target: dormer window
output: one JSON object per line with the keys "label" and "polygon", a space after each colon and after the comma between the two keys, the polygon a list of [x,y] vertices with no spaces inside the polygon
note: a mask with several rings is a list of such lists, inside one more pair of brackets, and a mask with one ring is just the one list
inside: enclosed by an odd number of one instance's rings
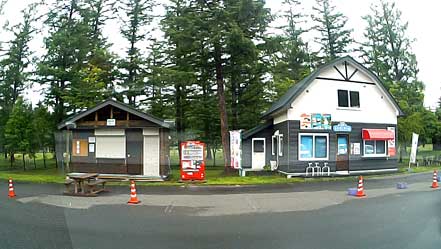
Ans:
{"label": "dormer window", "polygon": [[338,90],[338,107],[355,108],[360,108],[359,92],[358,91]]}

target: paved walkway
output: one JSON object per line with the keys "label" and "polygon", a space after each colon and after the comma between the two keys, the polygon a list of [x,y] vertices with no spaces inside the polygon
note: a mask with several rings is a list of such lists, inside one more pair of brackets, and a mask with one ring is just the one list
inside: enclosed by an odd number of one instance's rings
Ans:
{"label": "paved walkway", "polygon": [[[171,214],[178,210],[194,216],[210,216],[233,215],[256,213],[274,213],[296,211],[314,210],[340,204],[351,200],[364,201],[358,198],[347,195],[347,188],[356,186],[355,182],[337,182],[321,182],[289,185],[285,188],[274,186],[271,192],[269,186],[266,192],[259,192],[259,189],[266,190],[263,186],[259,188],[242,189],[242,191],[237,191],[240,187],[233,188],[193,187],[189,189],[184,189],[177,194],[159,193],[147,193],[155,188],[141,187],[138,192],[138,197],[141,201],[140,206],[162,207],[164,213]],[[37,203],[75,209],[87,209],[102,205],[125,205],[129,198],[128,191],[124,194],[120,191],[126,191],[126,187],[113,188],[111,192],[94,198],[64,196],[59,194],[41,194],[19,198],[18,201],[24,203]],[[398,195],[408,192],[418,192],[439,191],[430,188],[430,173],[422,174],[408,175],[400,177],[389,177],[365,180],[367,198],[372,198],[390,195]],[[409,184],[409,189],[399,190],[395,187],[396,182],[406,180]],[[235,194],[228,193],[233,191]]]}

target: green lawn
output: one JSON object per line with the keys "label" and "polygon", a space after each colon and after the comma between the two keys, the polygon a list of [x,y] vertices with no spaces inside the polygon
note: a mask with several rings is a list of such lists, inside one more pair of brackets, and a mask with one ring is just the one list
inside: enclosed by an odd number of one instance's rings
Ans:
{"label": "green lawn", "polygon": [[[21,154],[15,154],[15,157],[14,155],[15,160],[12,166],[12,167],[9,159],[5,159],[3,154],[1,155],[0,156],[0,171],[5,170],[23,170],[23,155]],[[52,153],[47,153],[45,154],[46,162],[46,167],[49,168],[55,168],[55,161]],[[35,163],[37,169],[43,169],[44,167],[43,153],[36,153]],[[35,169],[34,160],[27,155],[26,154],[25,159],[26,169]]]}
{"label": "green lawn", "polygon": [[[10,177],[17,181],[23,181],[43,183],[60,183],[64,182],[65,175],[55,168],[55,162],[51,154],[47,155],[47,169],[44,168],[41,154],[37,154],[36,163],[37,161],[37,169],[34,169],[33,160],[26,157],[27,163],[27,170],[23,172],[21,155],[16,155],[16,162],[11,170],[9,161],[1,157],[0,160],[0,179],[6,180]],[[244,185],[267,184],[281,184],[297,182],[329,181],[342,180],[354,180],[354,177],[336,177],[317,179],[306,179],[299,177],[288,179],[283,175],[275,173],[271,175],[263,176],[257,176],[252,173],[245,177],[240,177],[237,175],[225,175],[223,167],[217,166],[212,166],[213,160],[207,161],[206,175],[206,185]],[[178,182],[180,177],[177,157],[178,155],[177,150],[172,150],[171,155],[173,167],[172,168],[172,175],[170,180],[166,182],[156,183],[141,183],[139,184],[152,186],[177,185],[185,185]],[[441,152],[431,151],[431,144],[419,148],[418,157],[437,155],[441,155]],[[441,169],[439,166],[418,167],[412,166],[412,173],[427,172],[431,172],[436,169]],[[406,157],[404,161],[399,167],[399,174],[412,174],[407,171],[408,160]],[[222,157],[221,152],[219,152],[216,160],[220,165]],[[125,186],[128,183],[118,183]]]}

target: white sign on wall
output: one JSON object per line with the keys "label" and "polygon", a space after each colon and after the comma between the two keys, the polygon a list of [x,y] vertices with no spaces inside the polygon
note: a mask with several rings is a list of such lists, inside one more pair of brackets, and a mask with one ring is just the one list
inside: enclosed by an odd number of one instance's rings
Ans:
{"label": "white sign on wall", "polygon": [[88,137],[88,142],[91,143],[95,143],[96,140],[95,137]]}
{"label": "white sign on wall", "polygon": [[94,153],[95,151],[95,144],[91,143],[90,145],[89,143],[88,150],[89,148],[89,153]]}
{"label": "white sign on wall", "polygon": [[116,124],[116,120],[114,119],[107,119],[107,126],[115,126]]}
{"label": "white sign on wall", "polygon": [[396,154],[395,136],[395,127],[387,127],[387,130],[391,131],[394,135],[394,139],[388,140],[388,155],[391,156],[395,156]]}
{"label": "white sign on wall", "polygon": [[419,135],[415,133],[413,133],[412,136],[412,144],[410,157],[409,166],[410,168],[410,163],[416,163],[416,158],[418,143],[418,139]]}

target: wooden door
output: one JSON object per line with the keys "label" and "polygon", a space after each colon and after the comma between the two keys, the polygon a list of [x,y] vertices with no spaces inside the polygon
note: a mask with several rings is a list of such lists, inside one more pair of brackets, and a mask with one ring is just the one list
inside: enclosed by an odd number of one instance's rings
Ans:
{"label": "wooden door", "polygon": [[337,147],[336,166],[336,170],[339,171],[348,171],[349,169],[349,135],[345,134],[337,134]]}

